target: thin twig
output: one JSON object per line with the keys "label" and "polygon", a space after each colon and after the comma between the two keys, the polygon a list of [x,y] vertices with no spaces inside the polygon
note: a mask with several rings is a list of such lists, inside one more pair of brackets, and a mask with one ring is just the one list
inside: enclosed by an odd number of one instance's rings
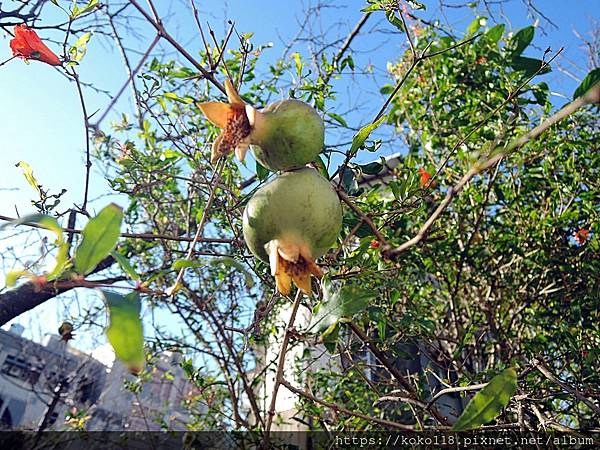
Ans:
{"label": "thin twig", "polygon": [[551,371],[544,363],[543,361],[535,359],[533,362],[533,364],[539,372],[543,374],[546,378],[559,386],[565,391],[571,394],[584,403],[597,414],[600,415],[600,408],[589,399],[568,384],[562,381],[555,375]]}
{"label": "thin twig", "polygon": [[130,2],[158,32],[160,36],[166,40],[200,72],[203,76],[223,93],[226,94],[225,88],[214,76],[211,72],[206,69],[169,34],[161,23],[152,18],[139,4],[136,0],[129,0]]}
{"label": "thin twig", "polygon": [[330,403],[318,398],[306,391],[295,387],[283,378],[280,383],[287,388],[287,389],[296,394],[304,397],[316,403],[318,403],[332,410],[352,417],[356,417],[385,426],[406,431],[416,431],[413,426],[374,417],[363,414],[357,411],[351,411],[336,404]]}
{"label": "thin twig", "polygon": [[[195,235],[189,247],[186,259],[191,259],[194,254],[196,244],[200,241],[211,210],[223,168],[225,159],[221,159],[217,164],[216,168],[211,180],[211,189],[207,200],[203,210],[202,216]],[[177,276],[176,281],[171,292],[173,296],[181,284],[186,268],[184,265],[180,270]]]}
{"label": "thin twig", "polygon": [[[121,233],[120,236],[124,238],[128,238],[146,240],[164,240],[180,242],[190,242],[194,241],[194,237],[184,236],[179,236],[151,233]],[[198,239],[197,242],[220,244],[231,244],[235,242],[235,240],[226,238],[211,238],[207,237]],[[41,229],[46,229],[46,228],[38,224],[30,222],[22,222],[17,225],[21,225]],[[68,227],[62,229],[63,232],[68,233],[81,234],[82,230]],[[0,220],[8,222],[17,222],[19,219],[7,216],[0,215]]]}
{"label": "thin twig", "polygon": [[271,400],[269,408],[263,441],[264,448],[269,448],[270,433],[275,413],[276,401],[280,386],[284,380],[283,374],[285,363],[285,356],[286,356],[290,339],[292,328],[295,322],[296,317],[302,297],[302,292],[298,290],[295,297],[292,308],[289,320],[285,330],[279,354],[277,368],[274,382],[274,386],[271,395]]}
{"label": "thin twig", "polygon": [[87,209],[91,169],[92,165],[90,151],[90,125],[85,101],[80,81],[77,72],[73,69],[70,74],[74,79],[80,101],[84,122],[86,146],[85,181],[83,202],[81,208],[81,212],[86,215],[89,216]]}
{"label": "thin twig", "polygon": [[340,188],[336,188],[337,193],[341,200],[345,203],[370,227],[377,239],[383,246],[382,251],[388,250],[390,247],[386,239],[381,233],[370,217],[363,212],[359,207],[355,205],[345,192]]}
{"label": "thin twig", "polygon": [[484,388],[489,383],[482,383],[473,385],[466,386],[462,386],[446,388],[436,393],[431,399],[425,408],[430,408],[434,404],[436,400],[443,396],[451,393],[468,391],[473,390],[478,390]]}
{"label": "thin twig", "polygon": [[[377,359],[399,383],[409,396],[418,401],[418,398],[415,389],[411,384],[388,359],[386,355],[373,343],[361,328],[352,322],[347,323],[352,331],[368,348]],[[447,425],[448,423],[447,419],[432,405],[429,410],[435,419],[442,425]]]}

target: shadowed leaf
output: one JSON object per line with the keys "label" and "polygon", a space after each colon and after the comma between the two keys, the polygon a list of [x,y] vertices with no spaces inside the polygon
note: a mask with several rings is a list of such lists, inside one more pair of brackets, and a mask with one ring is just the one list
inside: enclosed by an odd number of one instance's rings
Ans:
{"label": "shadowed leaf", "polygon": [[108,309],[109,315],[109,325],[106,330],[106,334],[109,342],[113,348],[116,356],[130,369],[132,373],[137,374],[143,370],[145,360],[144,351],[144,343],[142,322],[140,317],[141,305],[140,299],[138,293],[134,292],[125,296],[105,290],[100,290]]}

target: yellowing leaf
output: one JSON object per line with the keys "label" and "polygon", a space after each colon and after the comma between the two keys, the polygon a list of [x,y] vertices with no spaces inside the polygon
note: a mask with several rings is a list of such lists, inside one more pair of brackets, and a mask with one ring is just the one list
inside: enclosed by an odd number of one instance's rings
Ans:
{"label": "yellowing leaf", "polygon": [[39,183],[33,174],[33,169],[26,161],[21,161],[16,164],[16,166],[22,169],[24,176],[26,180],[36,191],[41,196],[41,191]]}

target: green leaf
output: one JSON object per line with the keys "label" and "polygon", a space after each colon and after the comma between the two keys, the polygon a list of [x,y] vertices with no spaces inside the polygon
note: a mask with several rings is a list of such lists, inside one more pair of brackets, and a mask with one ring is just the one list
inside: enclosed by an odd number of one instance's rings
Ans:
{"label": "green leaf", "polygon": [[31,167],[26,161],[21,161],[16,164],[16,166],[22,169],[24,176],[26,180],[37,192],[41,197],[41,191],[39,183],[33,174],[33,171]]}
{"label": "green leaf", "polygon": [[[73,6],[70,13],[70,16],[73,20],[82,15],[90,12],[95,8],[98,3],[98,0],[90,0],[87,5],[81,8],[78,6],[76,2],[73,2]],[[53,3],[55,3],[58,7],[58,3],[53,1]]]}
{"label": "green leaf", "polygon": [[109,312],[109,325],[106,330],[106,334],[109,342],[113,348],[116,356],[130,369],[132,373],[137,374],[143,370],[145,361],[144,348],[143,328],[140,315],[141,307],[141,302],[138,293],[134,292],[125,296],[112,292],[104,290],[100,290]]}
{"label": "green leaf", "polygon": [[298,76],[301,76],[303,65],[301,58],[301,56],[298,52],[294,52],[292,55],[292,57],[294,60],[297,73]]}
{"label": "green leaf", "polygon": [[270,172],[270,171],[263,166],[258,162],[256,162],[256,174],[259,180],[261,181],[265,180],[268,176]]}
{"label": "green leaf", "polygon": [[361,170],[364,174],[371,175],[376,175],[382,171],[383,167],[382,163],[377,162],[373,162],[365,165],[360,165]]}
{"label": "green leaf", "polygon": [[228,257],[219,257],[210,261],[213,266],[224,265],[236,269],[244,275],[247,286],[250,288],[254,286],[254,280],[251,274],[244,265],[232,258]]}
{"label": "green leaf", "polygon": [[100,211],[96,217],[92,218],[84,228],[82,232],[82,240],[75,253],[74,262],[76,271],[80,274],[85,275],[89,273],[106,257],[114,250],[119,239],[121,223],[123,218],[123,212],[121,208],[113,203],[111,203]]}
{"label": "green leaf", "polygon": [[546,104],[548,100],[549,90],[548,84],[544,82],[540,82],[532,87],[532,92],[538,104],[542,105],[542,106]]}
{"label": "green leaf", "polygon": [[370,301],[376,297],[376,292],[362,288],[355,284],[348,284],[339,289],[335,288],[332,284],[328,282],[324,284],[323,295],[323,300],[317,312],[311,322],[311,327],[317,333],[321,333],[325,336],[333,332],[338,322],[348,320],[354,315],[362,311],[368,305]]}
{"label": "green leaf", "polygon": [[493,43],[497,43],[502,36],[503,36],[505,28],[505,24],[500,24],[495,26],[488,30],[485,34],[486,39],[491,42]]}
{"label": "green leaf", "polygon": [[19,279],[25,276],[34,276],[32,273],[26,270],[10,270],[5,276],[5,284],[7,288],[11,288],[14,287]]}
{"label": "green leaf", "polygon": [[0,227],[0,229],[10,226],[17,226],[23,224],[28,224],[35,225],[38,227],[46,229],[56,234],[58,240],[63,241],[63,231],[55,218],[51,216],[43,214],[31,214],[33,215],[28,215]]}
{"label": "green leaf", "polygon": [[513,37],[511,41],[514,46],[512,53],[513,56],[517,56],[521,54],[525,49],[532,41],[534,37],[535,33],[535,28],[532,26],[528,26],[518,31]]}
{"label": "green leaf", "polygon": [[484,17],[476,17],[478,18],[474,19],[468,27],[466,31],[467,36],[471,36],[475,34],[479,31],[482,26],[484,26],[487,21],[488,20]]}
{"label": "green leaf", "polygon": [[335,113],[328,113],[326,114],[330,117],[340,125],[344,127],[348,127],[348,125],[347,123],[343,117]]}
{"label": "green leaf", "polygon": [[345,192],[349,194],[349,195],[353,195],[357,193],[358,189],[358,184],[355,171],[347,167],[343,169],[341,174],[342,182],[342,186]]}
{"label": "green leaf", "polygon": [[540,69],[544,63],[542,60],[520,56],[516,56],[512,58],[511,66],[514,70],[519,71],[524,71],[524,76],[529,77],[535,74],[539,70],[538,75],[544,74],[552,71],[549,65],[544,66],[544,68],[540,70]]}
{"label": "green leaf", "polygon": [[516,372],[513,368],[509,368],[497,375],[479,392],[473,397],[453,427],[453,431],[463,431],[473,429],[489,422],[498,416],[504,408],[508,405],[509,401],[516,391],[517,387],[517,376]]}
{"label": "green leaf", "polygon": [[387,20],[399,30],[403,32],[405,32],[405,31],[403,23],[399,17],[397,17],[394,10],[390,10],[386,11],[386,16]]}
{"label": "green leaf", "polygon": [[128,259],[117,251],[112,251],[111,254],[125,273],[133,280],[137,281],[141,279],[140,275],[136,271],[130,263]]}
{"label": "green leaf", "polygon": [[573,99],[581,96],[585,94],[591,87],[600,82],[600,68],[595,68],[587,74],[587,75],[575,91],[573,95]]}
{"label": "green leaf", "polygon": [[361,12],[369,13],[372,12],[385,9],[384,8],[384,5],[383,7],[382,2],[378,1],[362,9]]}
{"label": "green leaf", "polygon": [[86,6],[79,10],[79,15],[85,14],[92,11],[97,4],[98,4],[98,0],[90,0]]}
{"label": "green leaf", "polygon": [[329,179],[329,175],[325,164],[320,156],[317,156],[317,157],[313,162],[320,174],[327,179]]}
{"label": "green leaf", "polygon": [[361,128],[357,134],[353,138],[351,147],[350,152],[351,155],[354,155],[360,147],[361,147],[372,132],[381,125],[385,117],[383,115],[380,119]]}
{"label": "green leaf", "polygon": [[185,259],[180,259],[173,262],[172,267],[175,270],[180,270],[183,268],[197,268],[204,267],[205,263],[201,262],[201,261]]}

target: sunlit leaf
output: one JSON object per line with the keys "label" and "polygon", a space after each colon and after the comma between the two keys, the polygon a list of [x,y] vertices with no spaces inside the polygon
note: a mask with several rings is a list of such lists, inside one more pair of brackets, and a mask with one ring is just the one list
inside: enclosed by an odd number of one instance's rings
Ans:
{"label": "sunlit leaf", "polygon": [[348,127],[348,125],[346,121],[343,117],[338,114],[330,112],[326,114],[330,117],[340,125],[344,127]]}
{"label": "sunlit leaf", "polygon": [[70,57],[72,61],[78,62],[82,60],[85,55],[87,51],[87,45],[91,37],[91,32],[86,32],[78,38],[74,45],[70,48]]}
{"label": "sunlit leaf", "polygon": [[19,279],[26,276],[34,276],[32,273],[26,270],[11,270],[5,274],[5,284],[7,288],[11,288],[14,287]]}
{"label": "sunlit leaf", "polygon": [[263,166],[258,162],[256,162],[256,173],[257,177],[261,182],[269,176],[270,171]]}
{"label": "sunlit leaf", "polygon": [[528,26],[518,31],[513,37],[511,41],[513,43],[514,47],[512,54],[515,56],[521,55],[521,54],[525,49],[532,41],[534,37],[535,33],[535,28],[532,26]]}
{"label": "sunlit leaf", "polygon": [[360,147],[361,147],[372,132],[381,125],[385,117],[383,115],[380,119],[361,128],[357,134],[353,138],[351,147],[350,154],[354,155]]}
{"label": "sunlit leaf", "polygon": [[509,368],[497,375],[479,392],[473,397],[453,427],[453,431],[463,431],[473,429],[485,424],[496,418],[507,405],[517,389],[517,376],[516,372],[513,368]]}
{"label": "sunlit leaf", "polygon": [[362,288],[355,284],[348,284],[340,288],[336,287],[327,281],[323,288],[323,300],[318,309],[311,322],[311,331],[326,335],[334,331],[335,327],[339,321],[350,318],[354,315],[362,311],[376,296],[376,292]]}
{"label": "sunlit leaf", "polygon": [[503,36],[505,28],[505,24],[499,24],[489,29],[485,34],[485,36],[490,42],[497,43],[502,36]]}
{"label": "sunlit leaf", "polygon": [[82,240],[75,253],[74,262],[76,271],[83,275],[90,273],[103,259],[109,255],[116,246],[120,233],[120,229],[123,216],[123,212],[121,208],[114,204],[110,204],[101,210],[96,217],[92,218],[84,228],[82,232]]}
{"label": "sunlit leaf", "polygon": [[591,87],[600,82],[600,68],[595,68],[587,74],[587,75],[575,91],[573,95],[573,99],[581,96],[585,94]]}
{"label": "sunlit leaf", "polygon": [[57,245],[58,249],[53,269],[46,275],[49,281],[56,279],[62,274],[68,263],[68,243],[65,241],[62,229],[55,218],[51,216],[42,214],[33,214],[21,218],[4,226],[26,224],[34,225],[38,227],[46,229],[52,232],[56,235],[56,239],[55,244]]}
{"label": "sunlit leaf", "polygon": [[24,176],[26,180],[36,191],[41,196],[41,191],[39,183],[33,174],[33,169],[26,161],[21,161],[16,164],[16,166],[22,169]]}

